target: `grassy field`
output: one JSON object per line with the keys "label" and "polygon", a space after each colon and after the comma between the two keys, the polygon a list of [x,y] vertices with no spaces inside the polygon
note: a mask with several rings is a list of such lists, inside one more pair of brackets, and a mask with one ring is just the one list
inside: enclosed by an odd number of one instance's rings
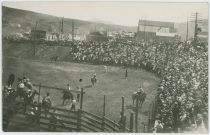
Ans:
{"label": "grassy field", "polygon": [[[103,65],[97,65],[83,64],[64,62],[55,62],[32,60],[4,57],[3,62],[3,86],[7,80],[10,73],[14,73],[16,77],[22,77],[23,73],[26,73],[27,75],[33,83],[41,83],[45,85],[54,86],[58,87],[65,88],[67,83],[70,83],[71,87],[75,90],[79,83],[78,79],[83,78],[83,86],[91,85],[90,78],[94,72],[95,74],[96,72],[98,81],[96,85],[91,88],[85,89],[86,94],[84,96],[84,110],[91,112],[98,115],[102,115],[103,101],[103,95],[106,95],[106,116],[111,119],[118,121],[121,108],[121,97],[124,96],[125,98],[125,113],[127,117],[127,126],[129,126],[129,121],[130,113],[132,110],[132,101],[131,96],[134,91],[137,91],[137,86],[142,85],[147,94],[146,100],[142,108],[139,113],[139,130],[142,131],[143,130],[141,122],[147,123],[148,119],[148,112],[150,108],[150,105],[154,98],[156,91],[157,86],[159,83],[159,79],[152,74],[147,72],[143,70],[132,69],[128,69],[128,80],[124,79],[124,74],[126,70],[121,67],[116,67],[108,66],[108,73],[105,72]],[[50,89],[45,89],[41,88],[41,95],[44,96],[48,90],[50,92],[52,97],[54,106],[61,106],[62,100],[62,92]]]}

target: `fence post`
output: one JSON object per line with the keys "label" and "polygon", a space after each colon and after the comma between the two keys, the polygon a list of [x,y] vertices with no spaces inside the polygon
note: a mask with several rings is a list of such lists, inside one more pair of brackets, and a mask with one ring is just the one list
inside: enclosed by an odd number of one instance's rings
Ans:
{"label": "fence post", "polygon": [[80,99],[80,109],[78,109],[78,114],[77,127],[77,132],[80,132],[81,130],[81,119],[82,115],[81,117],[82,112],[83,102],[83,88],[81,88],[80,96],[81,94]]}
{"label": "fence post", "polygon": [[122,98],[122,121],[123,119],[122,124],[123,128],[122,126],[123,129],[123,132],[125,132],[125,126],[126,118],[124,114],[124,95]]}
{"label": "fence post", "polygon": [[80,108],[82,111],[83,103],[83,88],[81,88],[81,93],[80,91],[81,95],[80,104]]}
{"label": "fence post", "polygon": [[40,96],[41,86],[41,82],[39,85],[39,89],[38,102],[37,101],[38,105],[38,112],[39,110],[38,114],[39,112],[38,116],[39,114],[38,121],[38,127],[40,132],[40,121],[41,117],[40,119],[41,113],[41,109],[40,100]]}
{"label": "fence post", "polygon": [[144,122],[143,125],[143,133],[146,133],[146,126]]}
{"label": "fence post", "polygon": [[124,95],[122,98],[122,116],[124,116]]}
{"label": "fence post", "polygon": [[123,132],[126,132],[126,116],[122,117],[124,118],[123,121]]}
{"label": "fence post", "polygon": [[138,131],[138,105],[139,99],[137,97],[136,102],[136,109],[135,122],[135,128],[136,132],[135,130],[136,134]]}
{"label": "fence post", "polygon": [[38,101],[38,105],[40,102],[40,96],[41,86],[41,82],[39,85],[39,90]]}
{"label": "fence post", "polygon": [[[114,124],[113,127],[114,125],[114,130],[113,131],[117,130],[116,129],[116,125]],[[113,119],[114,123],[115,123],[116,123],[115,119],[114,121]]]}
{"label": "fence post", "polygon": [[134,113],[132,111],[130,114],[130,132],[133,132],[133,122],[134,116],[133,118]]}
{"label": "fence post", "polygon": [[78,109],[77,115],[78,113],[77,120],[77,132],[80,132],[81,130],[81,116],[82,110],[80,109]]}
{"label": "fence post", "polygon": [[104,102],[103,107],[103,111],[102,124],[101,129],[102,127],[102,131],[104,131],[105,122],[104,124],[105,120],[105,94],[104,96]]}
{"label": "fence post", "polygon": [[[147,128],[147,133],[151,132],[150,131],[149,132],[151,120],[151,112],[149,110],[149,115]],[[150,105],[151,107],[151,104]]]}
{"label": "fence post", "polygon": [[148,121],[147,131],[149,134],[150,131],[151,121],[150,117]]}

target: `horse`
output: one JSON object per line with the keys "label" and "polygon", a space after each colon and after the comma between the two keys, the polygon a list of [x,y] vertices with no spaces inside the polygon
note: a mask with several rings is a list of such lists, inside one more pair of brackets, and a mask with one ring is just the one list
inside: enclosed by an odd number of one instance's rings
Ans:
{"label": "horse", "polygon": [[132,95],[132,100],[134,105],[134,101],[138,98],[138,101],[140,102],[138,102],[140,105],[141,108],[146,98],[146,93],[144,92],[140,94],[137,93],[139,92],[134,92]]}
{"label": "horse", "polygon": [[9,102],[13,102],[16,98],[16,90],[11,88],[12,87],[5,86],[3,90],[3,96],[4,100],[8,103]]}
{"label": "horse", "polygon": [[62,102],[63,106],[66,100],[70,101],[68,100],[73,100],[73,94],[69,91],[65,90],[64,92],[63,90],[63,104]]}
{"label": "horse", "polygon": [[13,84],[15,80],[15,75],[14,74],[10,74],[10,75],[7,82],[7,86],[10,86],[10,88]]}
{"label": "horse", "polygon": [[97,81],[96,76],[93,76],[91,79],[91,80],[92,85],[93,87],[96,82]]}
{"label": "horse", "polygon": [[52,61],[56,61],[60,58],[58,56],[54,56],[50,58],[51,63]]}
{"label": "horse", "polygon": [[141,108],[146,98],[146,93],[144,91],[141,95],[140,93],[139,103],[140,101],[140,106]]}

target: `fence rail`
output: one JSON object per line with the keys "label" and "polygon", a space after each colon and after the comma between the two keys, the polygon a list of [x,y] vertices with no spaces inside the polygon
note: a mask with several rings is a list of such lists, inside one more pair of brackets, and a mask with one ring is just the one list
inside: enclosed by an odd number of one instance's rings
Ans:
{"label": "fence rail", "polygon": [[[43,88],[51,89],[58,90],[62,90],[62,91],[67,89],[63,88],[62,88],[50,86],[37,84],[33,84],[34,86],[39,87],[39,86]],[[76,90],[69,90],[72,91],[70,92],[81,93],[80,91]],[[85,93],[85,92],[84,91],[84,93]]]}
{"label": "fence rail", "polygon": [[[33,115],[39,122],[35,124],[39,127],[34,131],[53,131],[51,130],[58,131],[66,131],[79,132],[83,131],[84,132],[132,132],[133,127],[130,127],[130,129],[126,128],[125,122],[126,124],[126,118],[124,115],[124,97],[122,97],[122,115],[123,120],[119,120],[122,122],[121,123],[120,125],[114,121],[113,121],[109,119],[105,116],[105,96],[104,94],[103,115],[99,116],[86,111],[82,110],[83,102],[83,95],[84,93],[82,88],[81,91],[73,90],[70,91],[74,92],[81,95],[80,96],[80,107],[77,111],[73,111],[61,108],[55,107],[51,107],[47,113],[48,118],[47,116],[46,118],[46,110],[44,110],[41,106],[40,102],[41,88],[51,89],[58,90],[66,90],[63,88],[61,88],[49,86],[38,84],[34,84],[35,87],[38,87],[39,93],[38,100],[38,104],[40,104],[40,108],[38,116]],[[27,123],[28,119],[24,117],[27,116],[22,112],[19,110],[23,108],[18,108],[19,111],[14,114],[15,117],[11,119],[10,125],[18,119],[20,119],[17,117],[22,117],[21,119],[25,121]],[[25,131],[26,127],[21,129],[17,123],[16,125],[17,129],[15,128],[8,129],[8,131]],[[50,118],[54,118],[53,117],[57,119],[57,120],[53,122]],[[6,109],[8,105],[4,105],[4,113]],[[28,122],[29,123],[24,125],[26,126],[32,123]],[[27,109],[24,105],[23,110]],[[6,121],[4,123],[8,121],[8,120],[3,119]],[[33,111],[29,109],[28,109],[28,111]],[[57,94],[54,96],[58,96]]]}
{"label": "fence rail", "polygon": [[[105,117],[101,117],[83,110],[73,111],[71,111],[64,109],[53,107],[52,107],[47,114],[47,117],[44,116],[44,112],[43,108],[41,111],[41,115],[38,117],[39,121],[36,126],[38,126],[35,131],[50,132],[48,131],[64,132],[68,131],[69,132],[122,132],[119,125],[111,120]],[[30,119],[28,119],[26,114],[24,114],[22,109],[20,109],[10,121],[9,126],[10,127],[12,127],[5,131],[21,131],[21,125],[22,127],[23,125],[22,131],[25,131],[26,126],[29,126],[30,122],[29,123]],[[55,123],[51,122],[49,121],[51,121],[50,116],[52,115],[57,116],[59,117]],[[8,108],[4,106],[3,109],[4,111],[8,109]],[[126,132],[129,132],[129,129],[126,128]],[[52,112],[52,110],[56,110],[58,112]],[[55,127],[55,129],[50,129],[50,127]],[[28,112],[29,112],[33,110],[29,109]],[[101,125],[104,123],[104,126]],[[81,124],[78,126],[76,125]],[[80,114],[80,115],[77,114],[81,113]],[[101,128],[103,127],[104,129]]]}

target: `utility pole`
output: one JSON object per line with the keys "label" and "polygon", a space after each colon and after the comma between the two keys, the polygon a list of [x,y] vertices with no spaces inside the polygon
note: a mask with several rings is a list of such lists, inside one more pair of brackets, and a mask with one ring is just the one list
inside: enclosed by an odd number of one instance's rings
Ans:
{"label": "utility pole", "polygon": [[138,22],[137,33],[139,32],[139,31],[140,19]]}
{"label": "utility pole", "polygon": [[202,23],[202,21],[200,13],[196,12],[197,13],[193,13],[191,16],[191,22],[194,22],[195,23],[194,36],[194,40],[196,43],[198,36],[197,38],[198,32],[198,23]]}
{"label": "utility pole", "polygon": [[195,28],[194,32],[195,30],[194,35],[194,39],[196,43],[197,40],[197,33],[198,35],[197,31],[198,23],[197,25],[198,12],[194,13],[196,14],[195,21]]}
{"label": "utility pole", "polygon": [[188,16],[187,18],[187,28],[186,37],[186,41],[188,41]]}
{"label": "utility pole", "polygon": [[138,115],[139,103],[139,99],[137,97],[136,102],[135,115],[135,132],[138,133]]}
{"label": "utility pole", "polygon": [[[32,41],[33,43],[33,56],[37,55],[36,54],[36,46],[34,42],[35,41]],[[36,21],[34,30],[36,30],[37,29],[38,21]],[[36,39],[33,35],[32,38],[34,40]]]}
{"label": "utility pole", "polygon": [[36,30],[37,29],[38,21],[36,21],[34,30]]}
{"label": "utility pole", "polygon": [[145,24],[146,26],[146,21],[144,19],[144,42],[146,42],[146,32],[145,31],[146,27]]}
{"label": "utility pole", "polygon": [[95,32],[96,30],[96,24],[94,28],[95,28]]}
{"label": "utility pole", "polygon": [[72,41],[74,41],[74,20],[72,20]]}
{"label": "utility pole", "polygon": [[63,35],[63,26],[64,16],[61,21],[61,32]]}

